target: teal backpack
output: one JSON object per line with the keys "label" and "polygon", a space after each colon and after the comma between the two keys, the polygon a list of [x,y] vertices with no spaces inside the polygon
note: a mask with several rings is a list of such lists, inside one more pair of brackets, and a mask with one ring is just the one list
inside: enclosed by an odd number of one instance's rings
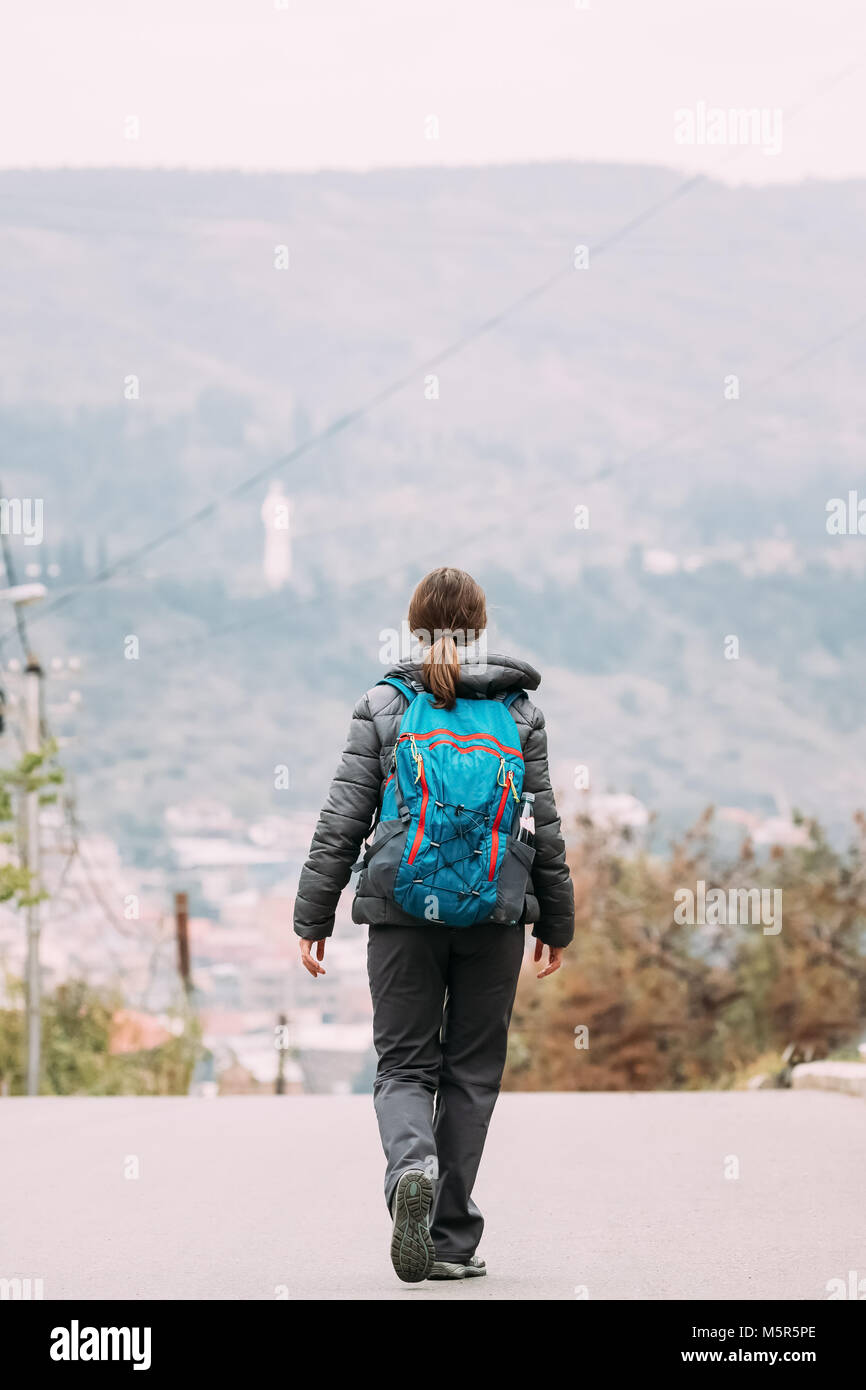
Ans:
{"label": "teal backpack", "polygon": [[525,692],[517,690],[495,698],[457,698],[453,709],[434,708],[434,696],[419,683],[388,676],[382,682],[399,690],[407,701],[383,793],[373,839],[357,867],[367,874],[363,891],[394,900],[403,913],[458,928],[485,921],[515,924],[522,920],[526,887],[535,850],[512,837],[523,786],[524,764],[517,728],[509,707]]}

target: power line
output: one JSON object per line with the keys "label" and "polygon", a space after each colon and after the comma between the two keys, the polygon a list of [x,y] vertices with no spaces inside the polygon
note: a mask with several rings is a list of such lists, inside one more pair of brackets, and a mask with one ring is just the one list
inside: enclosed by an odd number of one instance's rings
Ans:
{"label": "power line", "polygon": [[[25,662],[29,660],[29,644],[27,634],[26,624],[20,604],[13,604],[15,619],[15,629],[9,629],[0,636],[0,650],[4,644],[6,639],[13,631],[17,632]],[[6,576],[10,587],[15,588],[17,584],[15,561],[6,527],[1,527],[0,532],[0,540]],[[0,495],[5,496],[5,492],[0,483]]]}
{"label": "power line", "polygon": [[[810,346],[780,366],[754,382],[752,390],[761,391],[834,346],[866,323],[866,311],[835,331],[829,336]],[[661,438],[625,456],[619,465],[623,467],[659,450],[693,432],[717,415],[730,410],[730,402],[719,401],[708,412],[697,414],[689,420],[674,428]],[[610,464],[588,481],[594,481],[607,476],[614,471],[614,465]]]}
{"label": "power line", "polygon": [[107,923],[126,938],[139,937],[139,933],[130,930],[106,901],[100,887],[93,876],[92,867],[83,851],[80,841],[80,833],[84,829],[73,806],[70,812],[69,822],[72,830],[74,855],[80,864],[85,881],[93,899],[100,908]]}
{"label": "power line", "polygon": [[[340,434],[370,413],[375,407],[399,393],[410,383],[489,332],[521,307],[541,296],[573,270],[570,266],[561,268],[515,300],[503,310],[485,320],[463,336],[372,395],[367,401],[338,417],[322,430],[312,435],[280,458],[255,472],[187,517],[173,524],[149,540],[105,567],[79,587],[59,596],[43,608],[39,616],[43,619],[61,610],[77,599],[82,592],[105,582],[121,571],[128,569],[164,544],[212,517],[227,502],[243,494],[317,447]],[[8,635],[8,631],[0,634],[0,645]]]}
{"label": "power line", "polygon": [[[473,328],[375,393],[364,402],[345,413],[264,468],[259,469],[185,518],[171,525],[143,544],[130,550],[78,587],[60,595],[41,609],[34,621],[40,621],[68,606],[82,593],[105,582],[121,571],[130,568],[147,555],[213,516],[227,502],[243,494],[364,418],[378,406],[400,393],[408,385],[488,334],[513,314],[544,295],[574,271],[570,264],[560,268]],[[684,179],[672,190],[592,246],[594,258],[609,250],[624,238],[709,179],[705,174],[695,174]],[[788,111],[795,116],[858,69],[859,61],[823,78]],[[748,146],[740,146],[729,151],[724,164],[741,157]],[[0,647],[8,635],[8,631],[0,634]]]}
{"label": "power line", "polygon": [[[549,508],[551,499],[576,486],[586,486],[604,480],[638,460],[657,452],[693,432],[723,412],[730,412],[730,402],[718,402],[708,410],[677,426],[660,438],[626,455],[616,464],[606,464],[589,477],[571,482],[553,492],[547,490],[543,499],[522,513],[523,522],[537,514],[542,506]],[[279,607],[251,618],[246,617],[196,635],[171,640],[150,649],[154,654],[183,649],[186,653],[208,642],[289,616],[297,607],[321,601],[326,596],[320,593],[302,596],[282,595],[278,599]],[[865,312],[756,381],[752,390],[762,390],[826,351],[866,323]],[[345,587],[351,590],[392,576],[395,569],[393,564],[385,569],[355,577]],[[500,520],[496,519],[484,526],[473,525],[460,542],[474,541],[500,526]],[[442,542],[422,553],[434,556],[442,553]],[[415,563],[421,558],[416,551],[412,558]],[[448,539],[448,546],[454,546],[453,536]],[[341,590],[335,589],[333,595],[338,596]]]}
{"label": "power line", "polygon": [[[257,470],[221,495],[105,567],[82,585],[59,596],[44,606],[34,621],[50,616],[72,603],[81,593],[105,582],[166,543],[213,516],[226,502],[241,495],[362,419],[379,405],[401,392],[406,386],[490,332],[507,318],[546,293],[574,270],[571,265],[560,268],[496,313],[372,395],[367,401],[338,417],[327,426],[264,468]],[[707,175],[697,174],[685,179],[671,191],[593,246],[593,256],[603,254],[636,229],[707,181]],[[831,90],[860,67],[859,60],[821,79],[788,110],[788,118],[798,115],[816,99]],[[747,146],[741,146],[728,151],[727,163],[742,156]],[[12,630],[8,629],[0,635],[0,649]],[[16,609],[16,620],[20,637],[24,632]]]}
{"label": "power line", "polygon": [[[605,479],[635,462],[690,434],[723,411],[730,411],[730,402],[714,403],[711,409],[674,428],[662,437],[628,454],[616,464],[606,464],[590,477],[563,485],[562,489],[546,492],[536,505],[522,511],[522,525],[542,507],[549,508],[551,499],[576,486],[586,486]],[[288,617],[297,606],[320,601],[324,596],[319,593],[289,598],[289,607],[285,597],[281,598],[282,609],[239,620],[193,637],[178,639],[160,645],[152,650],[161,653],[182,648],[187,651],[209,641],[270,622],[283,615]],[[804,365],[839,342],[866,323],[865,312],[828,336],[756,381],[752,389],[758,392]],[[388,569],[372,574],[360,575],[345,586],[352,589],[392,576],[395,567],[391,565]],[[460,541],[474,541],[501,526],[498,518],[483,526],[474,526]],[[442,543],[424,553],[436,555],[442,554]],[[415,563],[420,557],[416,551],[412,558]],[[447,545],[454,546],[453,537],[449,537]]]}
{"label": "power line", "polygon": [[[85,880],[94,899],[100,907],[108,922],[127,936],[133,935],[121,925],[119,920],[107,904],[92,877],[90,867],[80,845],[80,823],[77,817],[75,795],[71,792],[65,801],[66,817],[72,836],[72,847],[65,857],[65,861],[58,881],[54,889],[54,897],[60,894],[73,861],[77,858],[81,865]],[[25,661],[32,659],[26,621],[20,604],[14,604],[16,619],[16,630],[20,640]],[[7,576],[13,588],[16,582],[14,561],[9,544],[8,535],[3,531],[0,537]],[[40,735],[44,742],[54,742],[47,717],[43,711],[40,716]]]}

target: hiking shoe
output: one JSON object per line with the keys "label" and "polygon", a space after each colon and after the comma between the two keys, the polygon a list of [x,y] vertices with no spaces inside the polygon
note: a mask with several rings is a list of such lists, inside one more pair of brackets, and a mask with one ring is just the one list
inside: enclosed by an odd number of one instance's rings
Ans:
{"label": "hiking shoe", "polygon": [[471,1278],[485,1276],[487,1272],[485,1262],[476,1256],[472,1256],[468,1263],[458,1263],[434,1261],[427,1278],[431,1280],[442,1280]]}
{"label": "hiking shoe", "polygon": [[433,1194],[432,1181],[422,1170],[409,1170],[401,1175],[392,1200],[393,1230],[390,1250],[392,1263],[397,1276],[404,1282],[420,1282],[427,1278],[435,1257],[434,1247],[429,1232],[429,1219]]}

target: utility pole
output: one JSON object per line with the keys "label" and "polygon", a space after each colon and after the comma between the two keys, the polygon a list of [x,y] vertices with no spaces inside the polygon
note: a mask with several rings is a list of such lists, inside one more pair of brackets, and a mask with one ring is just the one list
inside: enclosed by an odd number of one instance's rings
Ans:
{"label": "utility pole", "polygon": [[286,1049],[283,1043],[286,1036],[286,1031],[288,1023],[287,1015],[281,1012],[278,1016],[279,1037],[278,1052],[278,1067],[275,1085],[275,1095],[285,1095],[285,1057]]}
{"label": "utility pole", "polygon": [[178,956],[178,968],[187,1002],[189,1002],[192,990],[188,928],[188,896],[186,892],[176,892],[174,897],[176,933]]}
{"label": "utility pole", "polygon": [[[27,1013],[28,1035],[27,1094],[33,1096],[39,1094],[41,1039],[41,975],[39,953],[41,921],[41,902],[28,903],[26,911],[27,949]],[[42,671],[36,658],[31,654],[25,671],[25,694],[24,743],[26,752],[39,754],[41,747],[41,723]],[[29,893],[36,897],[41,891],[40,857],[39,791],[32,790],[27,793],[24,818],[26,867],[30,876]]]}
{"label": "utility pole", "polygon": [[[36,657],[29,648],[23,608],[44,599],[47,591],[42,583],[15,584],[15,569],[6,533],[0,538],[4,567],[11,586],[0,591],[0,599],[12,603],[22,651],[26,656],[25,680],[24,747],[27,753],[40,754],[42,746],[42,670]],[[41,976],[39,954],[39,942],[41,923],[41,903],[37,901],[26,907],[27,959],[26,971],[28,1052],[27,1059],[27,1095],[39,1095],[41,1049]],[[30,876],[29,892],[38,897],[41,892],[40,835],[39,817],[40,803],[38,789],[28,792],[20,823],[23,834],[22,861]]]}

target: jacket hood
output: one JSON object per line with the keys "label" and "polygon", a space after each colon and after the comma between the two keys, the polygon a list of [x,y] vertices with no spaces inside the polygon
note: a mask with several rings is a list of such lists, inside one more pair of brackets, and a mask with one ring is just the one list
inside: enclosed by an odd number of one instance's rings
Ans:
{"label": "jacket hood", "polygon": [[[457,686],[458,696],[492,698],[501,693],[517,689],[534,690],[540,685],[541,676],[530,664],[504,655],[488,652],[485,663],[461,660],[461,676]],[[391,668],[386,674],[421,681],[421,663],[404,662]]]}

